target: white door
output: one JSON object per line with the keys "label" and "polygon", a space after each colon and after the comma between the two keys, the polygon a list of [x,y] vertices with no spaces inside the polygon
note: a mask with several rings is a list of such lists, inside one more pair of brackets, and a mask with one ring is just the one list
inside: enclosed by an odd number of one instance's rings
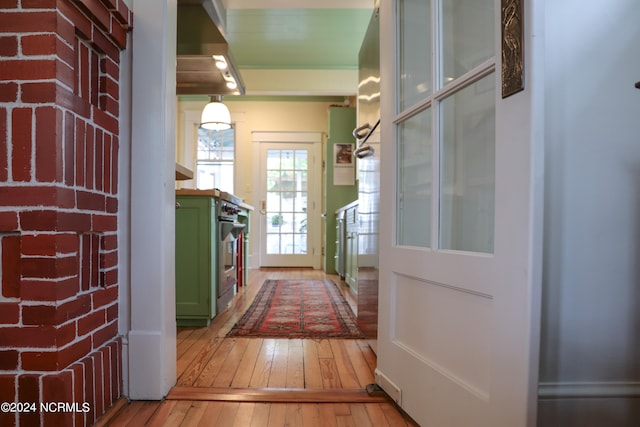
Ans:
{"label": "white door", "polygon": [[261,132],[253,138],[260,137],[260,181],[258,185],[260,189],[260,267],[307,267],[320,268],[321,260],[321,253],[319,249],[320,217],[319,189],[321,173],[321,135],[317,133],[283,133],[273,134]]}
{"label": "white door", "polygon": [[394,0],[381,3],[381,106],[382,110],[381,167],[381,256],[379,329],[377,382],[421,425],[432,427],[522,427],[535,425],[537,378],[542,199],[542,146],[538,98],[531,91],[539,78],[534,63],[542,40],[528,37],[539,22],[534,17],[536,2],[525,2],[526,73],[527,89],[503,100],[501,96],[501,1],[494,0]]}

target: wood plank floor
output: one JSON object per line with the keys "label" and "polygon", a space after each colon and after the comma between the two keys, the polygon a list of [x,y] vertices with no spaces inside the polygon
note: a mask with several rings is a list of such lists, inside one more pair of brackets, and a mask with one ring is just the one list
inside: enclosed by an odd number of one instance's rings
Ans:
{"label": "wood plank floor", "polygon": [[371,396],[365,392],[366,385],[374,383],[376,356],[365,340],[327,339],[319,340],[289,339],[225,338],[227,333],[250,305],[263,282],[268,279],[330,279],[337,283],[355,313],[356,307],[355,300],[348,287],[336,276],[309,269],[261,269],[249,271],[247,287],[240,290],[230,308],[217,315],[210,327],[190,328],[178,328],[177,341],[177,383],[163,402],[121,401],[98,421],[97,426],[325,426],[417,426],[414,422],[401,412],[384,396]]}

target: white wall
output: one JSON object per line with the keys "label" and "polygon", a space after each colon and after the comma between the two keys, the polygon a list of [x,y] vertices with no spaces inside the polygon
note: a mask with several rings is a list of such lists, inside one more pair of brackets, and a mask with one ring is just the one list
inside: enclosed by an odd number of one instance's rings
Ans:
{"label": "white wall", "polygon": [[633,84],[640,79],[640,2],[633,0],[591,1],[587,8],[583,0],[546,1],[546,163],[543,321],[542,328],[539,419],[539,426],[640,426],[640,262],[640,92]]}

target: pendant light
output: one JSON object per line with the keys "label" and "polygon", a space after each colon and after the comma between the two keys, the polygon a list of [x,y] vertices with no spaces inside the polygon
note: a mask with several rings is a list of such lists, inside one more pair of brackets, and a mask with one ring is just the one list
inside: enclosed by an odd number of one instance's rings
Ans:
{"label": "pendant light", "polygon": [[211,96],[211,100],[204,108],[202,112],[200,127],[209,130],[225,130],[231,128],[231,121],[229,109],[221,101],[221,96]]}

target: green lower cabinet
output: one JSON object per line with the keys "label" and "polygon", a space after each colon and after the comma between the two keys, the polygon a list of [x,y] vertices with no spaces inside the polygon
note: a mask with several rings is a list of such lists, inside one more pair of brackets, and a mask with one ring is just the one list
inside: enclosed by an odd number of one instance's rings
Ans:
{"label": "green lower cabinet", "polygon": [[216,313],[216,283],[217,279],[216,262],[216,230],[215,207],[216,199],[204,196],[176,196],[176,203],[176,300],[176,317],[178,326],[208,326]]}

